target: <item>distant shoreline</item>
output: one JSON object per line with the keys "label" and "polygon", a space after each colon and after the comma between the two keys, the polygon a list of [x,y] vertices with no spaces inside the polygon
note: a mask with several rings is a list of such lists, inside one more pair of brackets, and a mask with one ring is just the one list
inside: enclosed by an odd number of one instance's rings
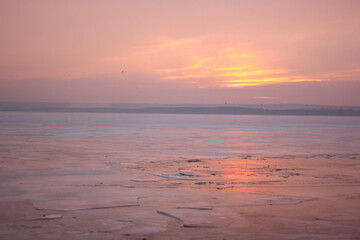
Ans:
{"label": "distant shoreline", "polygon": [[0,102],[0,112],[48,112],[79,113],[116,113],[139,114],[192,114],[215,115],[265,115],[288,116],[360,116],[360,107],[323,106],[315,105],[259,105],[174,105],[167,105],[113,104],[108,104],[100,107],[99,104],[78,104],[76,105],[68,103],[32,103],[10,102]]}

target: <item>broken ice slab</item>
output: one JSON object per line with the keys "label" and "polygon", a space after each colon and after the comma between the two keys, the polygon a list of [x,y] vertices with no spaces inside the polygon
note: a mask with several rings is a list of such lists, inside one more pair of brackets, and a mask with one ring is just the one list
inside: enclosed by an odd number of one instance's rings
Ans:
{"label": "broken ice slab", "polygon": [[[194,181],[198,181],[201,179],[194,178],[190,178],[189,176],[178,174],[161,174],[151,173],[147,173],[151,175],[160,177],[171,180],[187,180]],[[199,175],[195,175],[193,176],[197,176]]]}
{"label": "broken ice slab", "polygon": [[138,207],[140,206],[136,200],[132,201],[118,200],[112,200],[110,201],[106,199],[90,199],[86,200],[70,199],[63,199],[65,200],[43,201],[34,202],[33,205],[36,210],[47,211],[57,211],[62,212],[81,211],[93,210],[106,209],[115,208],[128,207]]}
{"label": "broken ice slab", "polygon": [[53,220],[62,218],[62,215],[43,215],[39,216],[34,216],[28,217],[30,216],[22,218],[24,220],[30,221],[33,220]]}
{"label": "broken ice slab", "polygon": [[162,179],[131,179],[131,181],[136,182],[157,182],[161,180]]}
{"label": "broken ice slab", "polygon": [[174,209],[185,209],[200,210],[211,210],[214,208],[210,207],[177,207]]}
{"label": "broken ice slab", "polygon": [[296,176],[301,175],[299,173],[289,172],[284,172],[278,175],[280,176],[278,177],[287,178],[291,176]]}
{"label": "broken ice slab", "polygon": [[168,217],[172,218],[181,222],[182,223],[184,223],[184,221],[180,218],[168,213],[163,211],[157,210],[157,213]]}
{"label": "broken ice slab", "polygon": [[184,228],[210,228],[221,227],[229,225],[233,220],[233,216],[225,216],[222,212],[204,211],[196,211],[192,208],[175,208],[177,209],[158,210],[157,213],[176,220],[182,223]]}
{"label": "broken ice slab", "polygon": [[204,225],[190,224],[184,224],[183,227],[186,228],[215,228],[215,226],[208,225]]}
{"label": "broken ice slab", "polygon": [[203,160],[199,159],[192,159],[188,160],[188,162],[201,162]]}
{"label": "broken ice slab", "polygon": [[197,182],[194,184],[201,185],[206,185],[208,183],[206,182]]}
{"label": "broken ice slab", "polygon": [[179,172],[179,175],[193,177],[198,177],[201,176],[190,172]]}
{"label": "broken ice slab", "polygon": [[118,219],[120,220],[116,220],[116,222],[127,223],[131,223],[134,221],[130,220],[122,220]]}

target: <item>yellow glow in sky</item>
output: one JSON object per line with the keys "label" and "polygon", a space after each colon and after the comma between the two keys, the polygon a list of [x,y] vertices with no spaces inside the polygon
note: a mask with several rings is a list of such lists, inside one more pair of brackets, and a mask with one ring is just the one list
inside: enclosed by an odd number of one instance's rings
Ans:
{"label": "yellow glow in sky", "polygon": [[214,0],[152,1],[126,1],[110,0],[106,1],[76,0],[49,1],[45,0],[27,1],[0,0],[0,101],[82,102],[171,103],[257,103],[253,96],[273,96],[279,99],[273,102],[295,103],[360,105],[360,65],[360,0],[277,1],[255,0],[227,1]]}
{"label": "yellow glow in sky", "polygon": [[[256,86],[267,85],[291,82],[318,81],[325,81],[327,78],[316,78],[304,76],[299,76],[292,74],[290,69],[272,69],[265,66],[261,66],[262,62],[258,61],[258,57],[254,54],[242,54],[234,48],[226,49],[226,54],[222,55],[206,57],[196,57],[192,65],[176,68],[162,69],[158,71],[164,79],[174,80],[203,79],[204,81],[191,81],[191,84],[195,85],[199,88],[217,87],[236,88],[240,88],[250,86]],[[211,81],[206,81],[208,79],[216,79]]]}

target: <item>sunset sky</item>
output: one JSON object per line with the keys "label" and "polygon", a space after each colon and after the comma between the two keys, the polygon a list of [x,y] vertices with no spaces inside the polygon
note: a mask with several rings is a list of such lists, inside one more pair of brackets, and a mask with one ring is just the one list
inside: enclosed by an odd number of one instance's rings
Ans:
{"label": "sunset sky", "polygon": [[42,0],[0,0],[0,101],[69,102],[113,103],[182,103],[209,104],[274,103],[297,104],[360,105],[360,1],[356,0],[262,0],[237,1],[227,0],[142,0],[115,1],[101,0]]}

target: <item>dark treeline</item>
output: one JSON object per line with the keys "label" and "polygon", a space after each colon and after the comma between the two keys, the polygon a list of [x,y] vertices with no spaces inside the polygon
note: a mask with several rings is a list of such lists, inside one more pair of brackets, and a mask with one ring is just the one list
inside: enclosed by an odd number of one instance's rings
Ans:
{"label": "dark treeline", "polygon": [[131,105],[123,104],[121,105],[111,104],[107,107],[91,107],[91,105],[86,107],[74,107],[70,104],[66,103],[28,103],[6,102],[0,102],[0,111],[15,112],[65,112],[88,113],[137,113],[160,114],[202,114],[235,115],[297,115],[320,116],[360,116],[360,107],[351,107],[311,106],[311,105],[303,108],[299,107],[295,107],[286,109],[270,109],[266,108],[266,105],[254,105],[251,107],[238,106],[234,105],[233,106],[195,105],[182,106],[176,105]]}

